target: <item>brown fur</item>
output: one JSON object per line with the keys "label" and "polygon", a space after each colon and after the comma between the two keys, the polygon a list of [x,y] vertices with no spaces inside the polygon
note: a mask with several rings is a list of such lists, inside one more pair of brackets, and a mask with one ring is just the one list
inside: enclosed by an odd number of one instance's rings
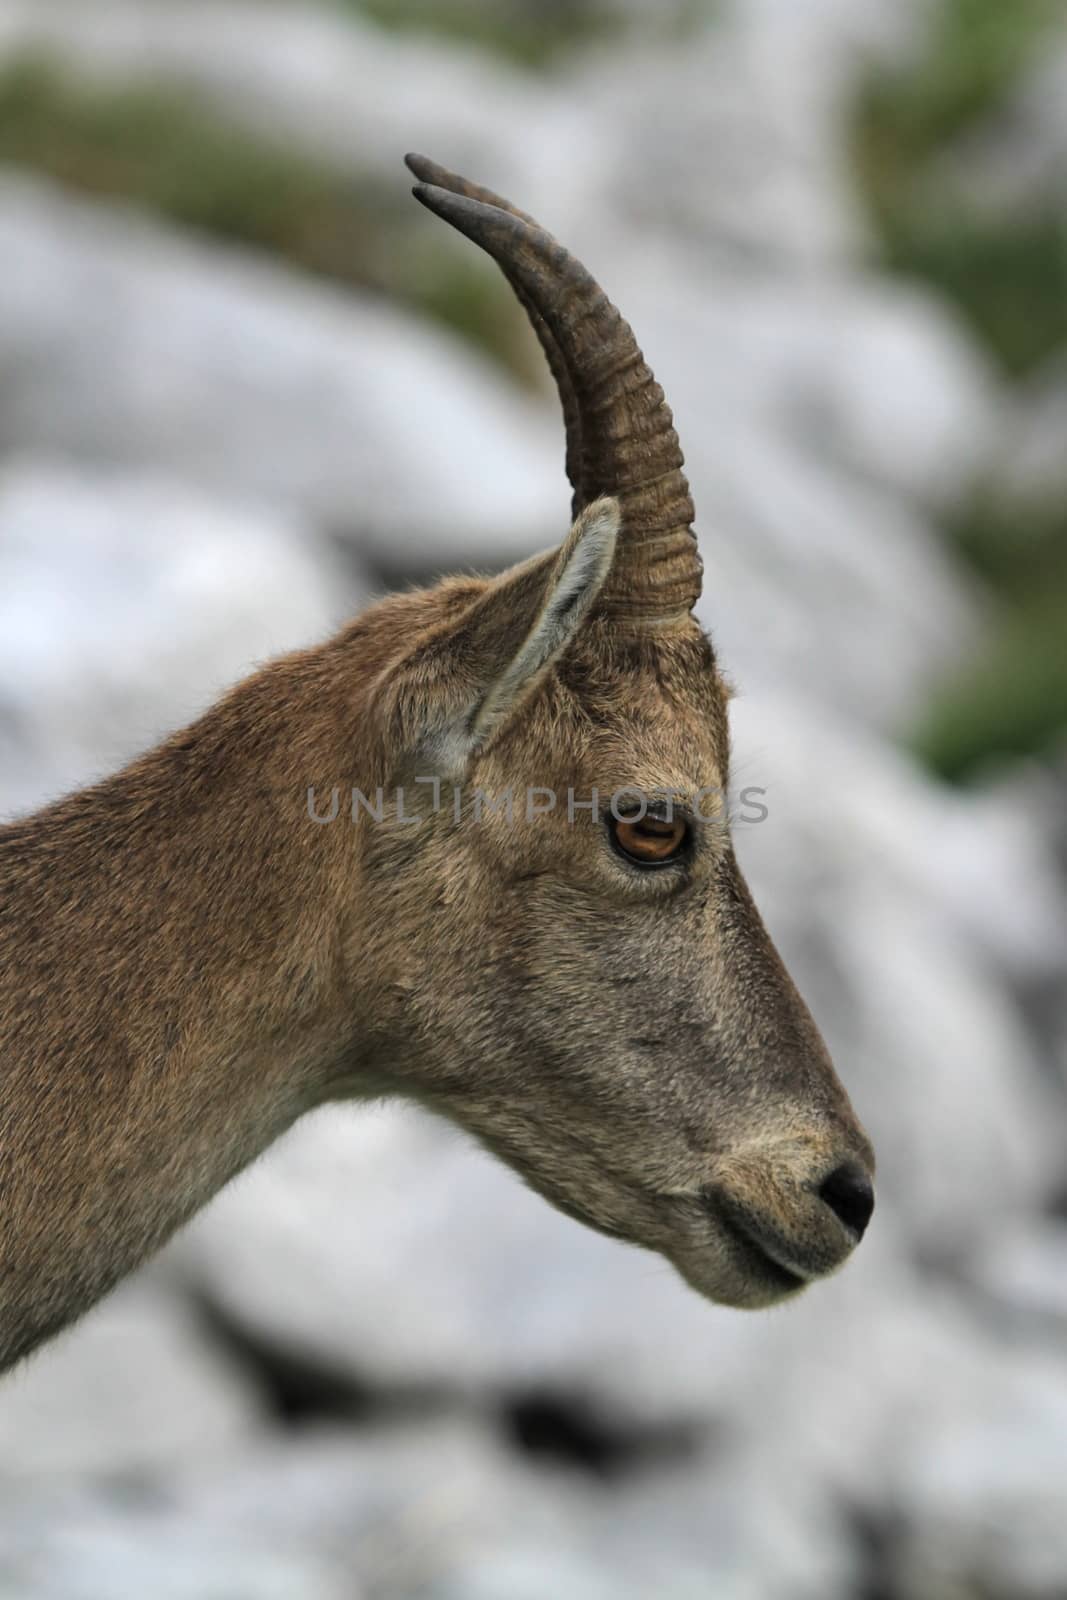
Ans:
{"label": "brown fur", "polygon": [[[606,1231],[662,1251],[701,1292],[729,1304],[761,1306],[845,1259],[853,1241],[815,1192],[838,1162],[873,1160],[813,1024],[770,943],[739,874],[725,823],[701,828],[690,872],[642,873],[624,864],[590,813],[474,817],[475,792],[529,786],[607,795],[623,785],[687,790],[727,780],[727,699],[707,641],[695,624],[642,634],[590,609],[550,660],[530,675],[485,742],[456,754],[456,739],[530,633],[560,577],[555,552],[496,580],[460,580],[382,601],[322,647],[280,659],[242,684],[197,722],[115,776],[0,832],[0,1367],[83,1312],[307,1109],[331,1098],[397,1093],[421,1100],[467,1128],[558,1207]],[[422,823],[349,817],[349,792],[400,784]],[[465,797],[461,819],[412,779],[436,772]],[[321,813],[338,787],[340,817],[323,826],[308,817],[309,786]],[[588,578],[589,603],[604,574]]]}

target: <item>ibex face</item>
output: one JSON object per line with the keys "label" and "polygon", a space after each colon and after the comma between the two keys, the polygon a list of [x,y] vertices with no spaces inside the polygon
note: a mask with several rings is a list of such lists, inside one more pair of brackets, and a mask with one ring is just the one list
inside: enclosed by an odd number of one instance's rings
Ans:
{"label": "ibex face", "polygon": [[393,796],[384,822],[365,818],[360,833],[364,889],[388,928],[363,955],[373,985],[387,1077],[465,1126],[559,1208],[606,1232],[663,1252],[698,1291],[745,1308],[768,1305],[842,1264],[864,1231],[873,1206],[873,1155],[812,1021],[765,932],[735,861],[722,795],[728,780],[727,698],[708,642],[690,614],[701,585],[687,488],[670,414],[626,326],[583,269],[531,221],[499,199],[414,156],[419,198],[495,255],[529,312],[562,392],[577,520],[563,548],[489,582],[458,582],[381,608],[413,641],[383,674],[373,705]]}

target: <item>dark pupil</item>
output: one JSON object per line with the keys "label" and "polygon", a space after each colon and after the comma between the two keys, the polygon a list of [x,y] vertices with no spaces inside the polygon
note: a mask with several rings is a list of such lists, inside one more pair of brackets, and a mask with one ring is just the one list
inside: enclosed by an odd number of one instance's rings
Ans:
{"label": "dark pupil", "polygon": [[673,835],[675,831],[675,825],[662,819],[650,817],[632,819],[630,825],[639,831],[654,837],[668,837]]}

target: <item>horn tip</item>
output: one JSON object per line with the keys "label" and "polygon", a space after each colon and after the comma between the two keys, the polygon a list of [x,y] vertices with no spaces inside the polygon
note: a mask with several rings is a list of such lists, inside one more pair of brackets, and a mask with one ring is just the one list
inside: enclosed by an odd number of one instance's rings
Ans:
{"label": "horn tip", "polygon": [[518,225],[510,214],[461,193],[456,193],[433,182],[421,181],[412,188],[413,196],[429,210],[487,249],[488,236],[503,226],[506,231]]}
{"label": "horn tip", "polygon": [[427,181],[421,179],[412,188],[412,194],[422,205],[436,214],[442,216],[446,215],[445,205],[441,202],[447,201],[448,196],[446,191]]}

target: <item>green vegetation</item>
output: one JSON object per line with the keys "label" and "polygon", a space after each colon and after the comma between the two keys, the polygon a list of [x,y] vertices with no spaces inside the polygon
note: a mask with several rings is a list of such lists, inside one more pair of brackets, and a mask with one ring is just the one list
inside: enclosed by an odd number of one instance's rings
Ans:
{"label": "green vegetation", "polygon": [[978,123],[989,112],[1002,104],[1062,17],[1059,0],[1014,0],[1007,6],[1000,0],[944,0],[935,13],[925,53],[918,61],[872,81],[861,99],[862,133],[871,144],[861,153],[877,155],[883,179],[897,180]]}
{"label": "green vegetation", "polygon": [[[1063,19],[1062,0],[942,0],[920,60],[868,82],[855,109],[853,156],[857,179],[873,220],[882,264],[936,288],[955,305],[1007,377],[1026,375],[1067,342],[1067,220],[1059,207],[1034,205],[1022,214],[1001,215],[957,177],[950,155],[1007,101]],[[979,658],[941,691],[915,738],[916,748],[932,769],[952,780],[964,780],[992,764],[1061,746],[1067,729],[1067,504],[998,511],[995,486],[985,486],[947,522],[946,537],[1000,598],[1000,615]]]}
{"label": "green vegetation", "polygon": [[535,370],[526,329],[509,292],[488,263],[440,230],[431,238],[402,184],[380,189],[230,124],[183,90],[167,86],[92,87],[40,58],[17,61],[0,74],[0,161],[29,168],[79,190],[110,197],[222,239],[270,252],[311,273],[386,294],[457,330],[526,381]]}
{"label": "green vegetation", "polygon": [[916,735],[916,749],[933,769],[949,780],[964,780],[992,764],[1056,748],[1067,742],[1067,505],[1032,506],[1011,516],[997,509],[995,494],[979,495],[959,513],[948,530],[956,546],[1002,599],[1002,612],[979,658],[943,689]]}
{"label": "green vegetation", "polygon": [[491,51],[525,68],[547,69],[573,49],[595,42],[617,28],[617,19],[595,0],[546,0],[538,10],[524,3],[488,3],[484,0],[344,0],[345,5],[388,27],[399,30],[431,32]]}
{"label": "green vegetation", "polygon": [[1025,606],[1031,596],[1067,591],[1067,504],[1032,503],[1010,515],[1000,507],[994,490],[977,494],[946,526],[954,546],[1001,596],[1016,605]]}
{"label": "green vegetation", "polygon": [[966,780],[1014,758],[1029,756],[1067,745],[1067,635],[1062,595],[1031,596],[1025,604],[1010,612],[970,669],[944,688],[916,733],[915,748],[931,769],[950,781]]}
{"label": "green vegetation", "polygon": [[[436,34],[491,52],[524,69],[545,70],[556,66],[570,54],[603,41],[617,41],[627,26],[617,7],[600,0],[340,0],[348,10],[360,13],[393,30]],[[633,25],[662,37],[682,35],[701,24],[717,0],[659,0]]]}
{"label": "green vegetation", "polygon": [[893,269],[935,285],[954,301],[1008,373],[1026,372],[1067,336],[1067,221],[1052,210],[1007,221],[988,211],[954,181],[942,157],[1003,103],[1063,16],[1058,0],[945,0],[936,14],[925,56],[912,66],[874,78],[861,94],[854,125],[854,162],[860,185],[876,223],[885,262]]}
{"label": "green vegetation", "polygon": [[1013,228],[975,218],[963,208],[949,206],[915,220],[891,239],[886,259],[895,268],[926,279],[953,300],[1009,374],[1023,373],[1038,365],[1054,345],[1067,339],[1067,219],[1048,216],[1020,219]]}

